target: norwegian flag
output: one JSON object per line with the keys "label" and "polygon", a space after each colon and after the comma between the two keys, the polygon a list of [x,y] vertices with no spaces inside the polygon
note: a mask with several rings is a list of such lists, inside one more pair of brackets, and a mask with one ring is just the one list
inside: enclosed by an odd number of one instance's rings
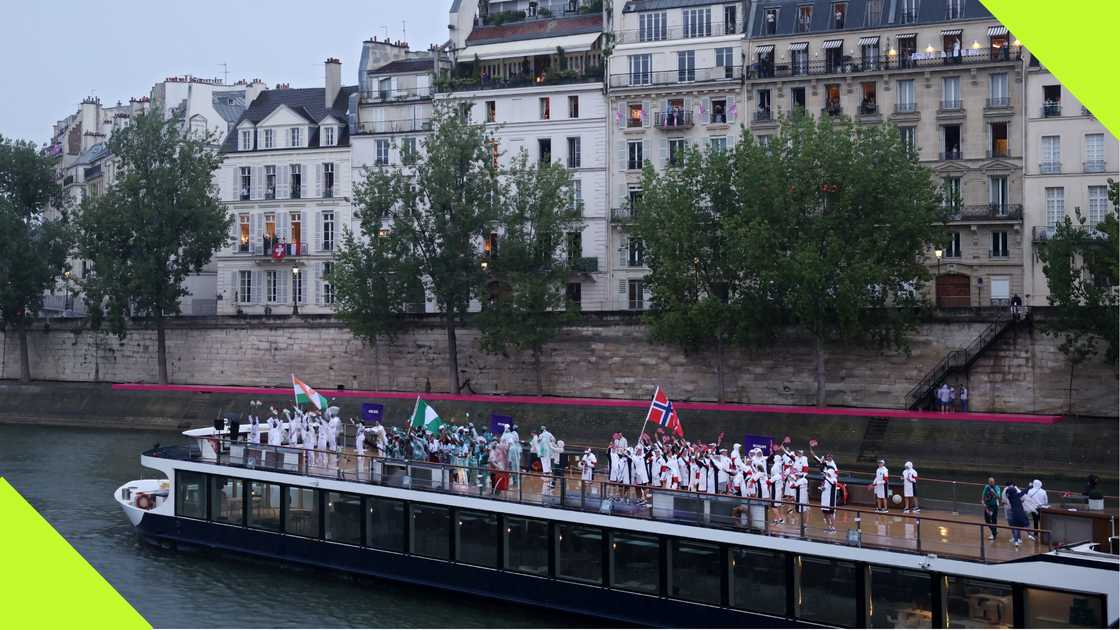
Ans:
{"label": "norwegian flag", "polygon": [[653,422],[680,437],[684,437],[683,428],[672,402],[668,398],[666,393],[658,385],[653,398],[647,416],[648,420]]}

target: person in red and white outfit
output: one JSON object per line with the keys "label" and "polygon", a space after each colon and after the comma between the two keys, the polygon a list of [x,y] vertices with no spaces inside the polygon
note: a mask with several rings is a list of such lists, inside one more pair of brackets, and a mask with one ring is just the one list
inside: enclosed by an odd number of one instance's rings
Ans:
{"label": "person in red and white outfit", "polygon": [[903,484],[903,493],[905,505],[904,513],[920,513],[915,491],[918,478],[918,474],[911,461],[907,461],[902,474]]}
{"label": "person in red and white outfit", "polygon": [[880,459],[875,473],[875,477],[872,484],[876,500],[876,511],[882,513],[888,512],[887,503],[888,481],[888,470],[885,464],[885,460]]}

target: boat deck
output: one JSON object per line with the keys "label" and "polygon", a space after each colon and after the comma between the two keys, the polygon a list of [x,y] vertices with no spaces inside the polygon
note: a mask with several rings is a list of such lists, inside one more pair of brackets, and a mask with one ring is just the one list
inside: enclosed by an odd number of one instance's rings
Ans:
{"label": "boat deck", "polygon": [[[811,503],[803,513],[798,513],[791,502],[775,508],[773,501],[614,484],[598,473],[592,482],[582,482],[578,475],[568,473],[550,478],[528,471],[517,475],[434,463],[359,456],[347,447],[339,454],[288,447],[235,444],[231,450],[227,441],[216,451],[171,447],[150,451],[145,455],[333,479],[558,508],[693,525],[845,545],[941,556],[987,563],[1006,562],[1050,551],[1049,532],[1042,532],[1032,541],[1024,529],[1020,547],[1012,544],[1012,531],[1002,513],[992,541],[992,530],[981,517],[927,508],[918,514],[907,514],[897,507],[884,515],[866,507],[844,506],[833,511],[834,531],[827,529],[826,515],[817,505],[816,483],[810,483]],[[507,489],[494,490],[494,478],[509,477]]]}

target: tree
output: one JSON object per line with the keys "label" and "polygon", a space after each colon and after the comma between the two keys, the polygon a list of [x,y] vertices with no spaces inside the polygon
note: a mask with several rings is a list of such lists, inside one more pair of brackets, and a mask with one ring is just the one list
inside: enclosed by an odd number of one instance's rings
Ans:
{"label": "tree", "polygon": [[893,125],[867,127],[825,116],[815,122],[805,116],[784,121],[780,134],[770,144],[768,164],[748,164],[762,176],[741,169],[737,175],[760,187],[749,196],[759,207],[744,225],[744,241],[768,251],[767,281],[774,286],[788,321],[811,335],[815,340],[816,404],[824,406],[826,381],[824,343],[864,341],[880,346],[908,350],[907,336],[916,326],[918,304],[928,273],[924,260],[931,246],[940,239],[947,216],[929,171],[918,164],[914,153],[902,140]]}
{"label": "tree", "polygon": [[[390,330],[414,293],[401,288],[418,281],[423,291],[432,296],[439,311],[443,313],[448,346],[448,387],[453,392],[460,391],[456,330],[486,280],[482,267],[483,247],[499,214],[499,187],[497,166],[491,154],[492,141],[483,127],[469,122],[464,111],[447,105],[435,107],[432,134],[422,140],[422,151],[397,165],[369,170],[364,181],[355,186],[361,235],[345,241],[339,258],[345,263],[332,271],[343,306],[343,316],[355,333],[366,337]],[[365,261],[367,271],[376,271],[383,279],[365,296],[357,294],[371,289],[363,279],[352,277],[361,267],[355,261]],[[384,303],[373,308],[351,308],[383,299]]]}
{"label": "tree", "polygon": [[[1091,226],[1077,207],[1073,218],[1066,216],[1056,227],[1053,237],[1040,245],[1038,253],[1049,288],[1048,302],[1054,309],[1053,317],[1045,326],[1046,333],[1062,339],[1059,349],[1067,358],[1070,364],[1068,411],[1072,414],[1074,374],[1076,367],[1098,352],[1101,341],[1105,344],[1103,359],[1115,367],[1120,351],[1120,316],[1120,294],[1120,242],[1118,238],[1118,224],[1115,212],[1109,212],[1100,223]],[[1109,197],[1114,209],[1120,204],[1120,193],[1117,182],[1109,179]]]}
{"label": "tree", "polygon": [[476,319],[481,331],[481,345],[487,352],[504,354],[511,350],[528,352],[532,357],[536,378],[537,394],[544,394],[541,360],[544,345],[554,337],[560,326],[569,320],[565,307],[567,281],[573,265],[582,252],[569,249],[565,260],[561,247],[567,234],[582,227],[579,208],[570,201],[570,175],[558,164],[542,164],[539,168],[530,165],[527,154],[522,150],[503,179],[501,211],[497,223],[501,237],[497,250],[489,251],[483,309]]}
{"label": "tree", "polygon": [[643,259],[651,272],[643,279],[651,294],[652,310],[645,318],[656,341],[678,345],[687,353],[715,349],[719,401],[726,400],[725,355],[729,347],[761,340],[773,321],[774,306],[760,294],[760,273],[766,261],[756,259],[762,250],[742,246],[740,229],[743,213],[751,211],[750,201],[744,197],[736,174],[741,165],[760,161],[759,147],[752,144],[731,152],[689,150],[671,157],[678,166],[658,174],[648,164],[643,175],[643,191],[636,214],[635,235],[641,239]]}
{"label": "tree", "polygon": [[142,318],[154,324],[157,332],[159,383],[168,383],[165,332],[166,318],[180,314],[179,299],[188,294],[182,283],[189,274],[199,272],[228,238],[232,216],[218,198],[213,181],[214,172],[221,166],[221,157],[212,148],[213,138],[201,138],[189,133],[178,118],[165,119],[155,110],[137,116],[129,126],[114,133],[108,145],[117,179],[103,196],[83,200],[78,220],[80,255],[92,263],[92,274],[81,282],[90,306],[91,324],[96,330],[104,324],[121,339],[127,335],[126,318]]}
{"label": "tree", "polygon": [[9,140],[0,136],[0,231],[5,237],[0,252],[0,328],[15,330],[18,338],[21,364],[20,381],[29,382],[31,377],[27,335],[28,327],[42,305],[44,292],[54,286],[67,268],[67,257],[72,245],[72,231],[65,218],[64,209],[54,218],[47,217],[45,210],[49,204],[62,205],[61,190],[56,181],[52,163],[29,142]]}

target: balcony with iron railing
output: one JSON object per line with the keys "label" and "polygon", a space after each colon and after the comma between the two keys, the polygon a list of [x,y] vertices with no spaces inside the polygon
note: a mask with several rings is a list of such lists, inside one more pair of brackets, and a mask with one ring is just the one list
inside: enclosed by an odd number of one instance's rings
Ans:
{"label": "balcony with iron railing", "polygon": [[952,216],[950,220],[959,221],[1021,221],[1023,216],[1023,209],[1021,204],[1012,204],[995,202],[981,205],[968,205],[960,207]]}
{"label": "balcony with iron railing", "polygon": [[385,90],[379,89],[363,91],[361,100],[365,103],[381,103],[405,101],[418,100],[431,100],[434,91],[430,86],[392,90]]}
{"label": "balcony with iron railing", "polygon": [[841,116],[843,113],[843,108],[839,102],[827,102],[824,107],[821,108],[821,114],[822,116],[826,115],[834,117]]}
{"label": "balcony with iron railing", "polygon": [[463,91],[491,90],[515,88],[542,87],[573,84],[602,82],[604,75],[602,67],[596,66],[579,71],[571,70],[547,71],[537,74],[516,75],[502,78],[490,77],[453,77],[437,81],[436,91],[443,93]]}
{"label": "balcony with iron railing", "polygon": [[358,125],[357,134],[361,135],[368,134],[397,133],[414,132],[423,132],[430,131],[432,127],[432,121],[431,117],[420,117],[411,119],[380,121],[361,121]]}
{"label": "balcony with iron railing", "polygon": [[959,160],[963,159],[961,150],[949,150],[951,151],[940,152],[938,155],[938,159],[942,161],[946,161]]}
{"label": "balcony with iron railing", "polygon": [[693,116],[693,112],[688,110],[677,110],[673,111],[654,111],[654,126],[659,129],[668,130],[678,130],[691,128],[694,124]]}
{"label": "balcony with iron railing", "polygon": [[616,88],[646,87],[668,85],[685,85],[717,82],[740,81],[743,77],[743,66],[714,66],[681,70],[677,69],[671,70],[636,72],[629,72],[611,75],[609,79],[609,87]]}
{"label": "balcony with iron railing", "polygon": [[764,108],[753,112],[752,117],[752,121],[758,123],[774,122],[775,119],[770,108]]}
{"label": "balcony with iron railing", "polygon": [[1057,230],[1056,226],[1046,225],[1038,225],[1033,227],[1032,232],[1032,242],[1043,242],[1051,240],[1055,235]]}
{"label": "balcony with iron railing", "polygon": [[636,207],[628,206],[623,206],[610,209],[610,218],[612,223],[631,223],[637,220],[638,210]]}
{"label": "balcony with iron railing", "polygon": [[1062,171],[1062,167],[1061,162],[1055,161],[1048,161],[1039,163],[1039,170],[1040,174],[1060,174]]}
{"label": "balcony with iron railing", "polygon": [[599,272],[598,257],[574,257],[569,260],[570,271],[582,273],[594,273]]}
{"label": "balcony with iron railing", "polygon": [[1103,160],[1091,160],[1083,163],[1083,172],[1088,173],[1098,173],[1106,171],[1106,162]]}
{"label": "balcony with iron railing", "polygon": [[1011,101],[1009,97],[1005,96],[1001,97],[990,97],[985,100],[985,109],[1006,109],[1011,107]]}
{"label": "balcony with iron railing", "polygon": [[258,239],[252,239],[244,238],[239,241],[234,249],[234,253],[248,255],[254,257],[264,257],[276,259],[290,257],[301,257],[311,255],[308,242],[290,242],[284,239],[276,239],[265,236]]}
{"label": "balcony with iron railing", "polygon": [[781,63],[753,63],[749,68],[747,78],[752,80],[773,78],[780,79],[805,76],[860,74],[927,69],[963,64],[974,65],[1012,62],[1021,60],[1021,53],[991,55],[982,49],[978,51],[968,49],[955,56],[952,52],[936,51],[932,53],[915,52],[907,56],[898,55],[860,56],[843,56],[840,60],[796,61]]}
{"label": "balcony with iron railing", "polygon": [[962,102],[958,99],[954,99],[950,100],[941,100],[939,104],[939,112],[959,112],[962,108]]}
{"label": "balcony with iron railing", "polygon": [[659,28],[646,28],[621,30],[617,34],[617,43],[622,44],[645,43],[678,40],[686,40],[739,34],[741,30],[740,25],[733,22],[712,22],[708,23],[699,23],[664,25]]}
{"label": "balcony with iron railing", "polygon": [[895,114],[910,114],[917,113],[917,103],[912,101],[913,102],[896,102],[894,109]]}
{"label": "balcony with iron railing", "polygon": [[998,147],[990,149],[986,152],[986,157],[990,159],[995,158],[1007,158],[1011,157],[1011,153],[1009,147]]}
{"label": "balcony with iron railing", "polygon": [[1040,115],[1044,118],[1055,117],[1060,117],[1062,114],[1062,108],[1060,103],[1056,102],[1047,102],[1042,106]]}

